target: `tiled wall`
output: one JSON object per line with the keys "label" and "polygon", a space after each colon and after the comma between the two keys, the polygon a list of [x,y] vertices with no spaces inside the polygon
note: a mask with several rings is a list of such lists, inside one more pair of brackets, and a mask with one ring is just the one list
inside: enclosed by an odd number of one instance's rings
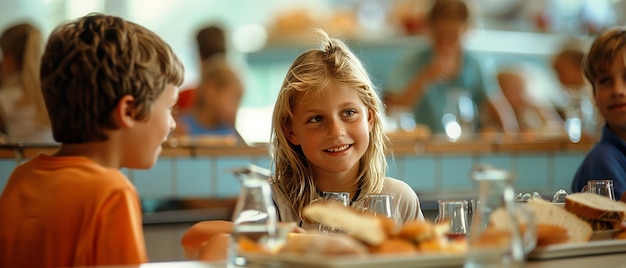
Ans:
{"label": "tiled wall", "polygon": [[[405,181],[420,194],[429,194],[459,192],[475,192],[475,186],[469,177],[470,168],[476,163],[483,163],[514,171],[516,175],[516,191],[527,191],[553,192],[561,188],[570,191],[570,182],[578,166],[586,155],[583,151],[574,153],[555,153],[483,154],[479,155],[469,154],[410,156],[404,155],[388,158],[389,167],[388,175]],[[141,196],[153,198],[168,197],[224,197],[237,195],[239,188],[239,182],[228,170],[237,167],[244,166],[250,163],[269,168],[270,162],[269,157],[202,157],[194,158],[162,157],[151,170],[123,170],[136,186]],[[16,166],[15,161],[3,158],[0,162],[0,187],[4,188],[10,172]]]}

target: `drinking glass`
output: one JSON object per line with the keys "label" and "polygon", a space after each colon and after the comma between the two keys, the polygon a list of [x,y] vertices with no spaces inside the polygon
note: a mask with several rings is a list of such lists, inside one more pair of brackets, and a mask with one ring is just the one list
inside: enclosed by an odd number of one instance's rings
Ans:
{"label": "drinking glass", "polygon": [[375,215],[381,215],[388,218],[395,219],[394,216],[395,212],[392,205],[393,199],[394,198],[393,194],[369,194],[364,197],[364,201],[363,210],[367,212],[371,213]]}
{"label": "drinking glass", "polygon": [[[322,199],[328,201],[333,202],[337,202],[343,205],[344,206],[349,206],[350,199],[349,196],[350,194],[347,192],[323,192],[322,195]],[[344,231],[339,228],[331,227],[333,226],[328,226],[323,224],[319,224],[319,229],[320,233],[324,234],[339,233],[344,233]],[[316,201],[318,200],[314,200],[314,202]]]}
{"label": "drinking glass", "polygon": [[438,200],[439,208],[439,213],[435,220],[437,222],[443,222],[448,221],[450,225],[450,228],[447,234],[448,238],[453,239],[464,237],[467,235],[469,229],[468,227],[467,212],[468,202],[465,200]]}
{"label": "drinking glass", "polygon": [[277,214],[271,196],[271,190],[268,180],[270,171],[256,166],[249,166],[232,171],[240,181],[242,186],[234,211],[232,219],[234,225],[231,237],[230,246],[228,252],[229,266],[242,266],[246,265],[247,261],[242,255],[242,250],[239,246],[241,243],[250,242],[256,243],[263,247],[270,249],[274,244],[274,240],[277,230]]}
{"label": "drinking glass", "polygon": [[340,203],[344,206],[349,206],[350,199],[349,196],[350,194],[347,192],[323,192],[322,197],[324,200],[329,201],[335,201]]}
{"label": "drinking glass", "polygon": [[582,192],[592,193],[608,197],[612,200],[615,200],[615,197],[613,184],[613,180],[589,180],[587,184],[583,187]]}
{"label": "drinking glass", "polygon": [[[475,221],[476,216],[478,207],[480,205],[480,201],[476,199],[472,199],[471,201],[470,199],[470,205],[469,210],[471,211],[467,214],[471,214],[471,219],[469,223],[471,229]],[[485,228],[486,228],[486,226],[482,227]]]}

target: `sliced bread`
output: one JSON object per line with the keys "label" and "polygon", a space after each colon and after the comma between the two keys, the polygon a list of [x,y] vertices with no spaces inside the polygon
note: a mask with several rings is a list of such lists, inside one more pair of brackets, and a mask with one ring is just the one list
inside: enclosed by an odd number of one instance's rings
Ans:
{"label": "sliced bread", "polygon": [[626,203],[615,201],[607,197],[595,194],[587,193],[574,193],[565,198],[565,209],[570,212],[584,219],[608,221],[620,223],[626,220]]}
{"label": "sliced bread", "polygon": [[380,219],[372,214],[367,214],[350,207],[343,206],[337,202],[315,202],[306,207],[302,210],[303,215],[327,226],[339,228],[356,238],[370,245],[380,245],[387,237],[383,223]]}
{"label": "sliced bread", "polygon": [[[558,226],[566,230],[569,237],[567,240],[562,240],[563,243],[585,242],[589,240],[593,232],[590,224],[579,218],[575,215],[558,206],[544,200],[536,198],[533,198],[525,205],[533,211],[538,225]],[[551,235],[548,231],[546,235]],[[538,236],[538,240],[542,239]]]}

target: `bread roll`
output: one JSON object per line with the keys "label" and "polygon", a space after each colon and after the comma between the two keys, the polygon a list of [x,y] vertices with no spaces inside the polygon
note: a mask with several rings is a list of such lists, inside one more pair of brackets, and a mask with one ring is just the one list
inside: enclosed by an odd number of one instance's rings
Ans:
{"label": "bread roll", "polygon": [[417,247],[412,243],[408,240],[403,239],[399,238],[395,238],[391,239],[384,240],[380,245],[375,246],[371,246],[369,249],[370,253],[379,254],[391,253],[396,254],[413,254],[417,252]]}
{"label": "bread roll", "polygon": [[285,244],[279,252],[284,253],[309,254],[314,255],[364,255],[368,253],[368,249],[361,243],[345,235],[333,235],[311,234],[290,234]]}
{"label": "bread roll", "polygon": [[587,219],[609,221],[618,223],[626,220],[626,203],[615,201],[607,197],[589,193],[574,193],[565,198],[565,209],[570,212],[580,217]]}

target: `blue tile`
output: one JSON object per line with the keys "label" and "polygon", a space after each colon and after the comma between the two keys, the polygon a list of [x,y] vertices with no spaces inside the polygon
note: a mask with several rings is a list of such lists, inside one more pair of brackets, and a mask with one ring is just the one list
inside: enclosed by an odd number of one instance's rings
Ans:
{"label": "blue tile", "polygon": [[585,158],[586,153],[570,153],[566,154],[564,153],[562,154],[556,154],[554,160],[554,185],[551,185],[551,190],[557,191],[560,187],[564,189],[568,192],[570,192],[572,180],[579,166]]}
{"label": "blue tile", "polygon": [[180,158],[176,159],[175,186],[176,186],[175,193],[176,197],[209,197],[216,186],[210,182],[215,179],[214,172],[211,168],[211,163],[215,158],[202,157],[197,158]]}
{"label": "blue tile", "polygon": [[16,164],[15,160],[11,159],[0,159],[0,193],[2,192],[6,184],[11,173],[16,166]]}
{"label": "blue tile", "polygon": [[549,183],[551,175],[549,167],[551,158],[545,154],[521,154],[516,157],[516,167],[514,171],[516,176],[515,185],[515,189],[517,192],[524,191],[539,191],[537,192],[549,191]]}
{"label": "blue tile", "polygon": [[168,158],[160,158],[152,168],[147,170],[132,170],[132,180],[142,198],[148,197],[152,198],[169,197],[173,196],[172,181],[172,159]]}
{"label": "blue tile", "polygon": [[401,158],[397,158],[396,160],[402,168],[401,170],[402,178],[397,178],[406,182],[418,193],[431,193],[435,191],[435,182],[436,178],[435,169],[435,159],[431,156],[426,157],[406,156]]}
{"label": "blue tile", "polygon": [[473,157],[469,155],[467,156],[453,156],[448,155],[440,158],[440,165],[441,173],[440,184],[435,186],[441,188],[435,189],[441,192],[453,192],[472,191],[476,189],[474,182],[470,179],[469,175],[473,164]]}
{"label": "blue tile", "polygon": [[274,168],[271,165],[271,159],[268,155],[268,157],[256,157],[251,161],[256,165],[265,168],[270,169],[270,170]]}
{"label": "blue tile", "polygon": [[236,168],[242,167],[252,163],[252,159],[249,157],[222,157],[216,159],[216,166],[217,189],[214,196],[221,197],[227,197],[238,196],[241,186],[240,182],[237,179],[229,170]]}
{"label": "blue tile", "polygon": [[512,170],[513,168],[513,156],[509,154],[485,154],[479,156],[478,161],[477,163],[490,165],[497,168],[508,170]]}

